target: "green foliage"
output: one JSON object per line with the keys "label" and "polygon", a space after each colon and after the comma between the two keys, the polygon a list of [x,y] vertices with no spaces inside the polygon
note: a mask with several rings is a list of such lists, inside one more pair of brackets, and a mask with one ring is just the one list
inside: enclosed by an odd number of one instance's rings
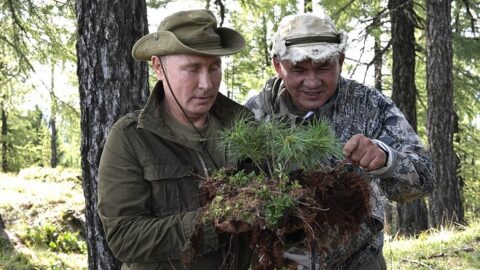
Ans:
{"label": "green foliage", "polygon": [[247,185],[253,180],[255,180],[256,176],[255,172],[246,173],[242,170],[235,174],[228,177],[228,182],[230,186],[231,184],[234,188],[243,187]]}
{"label": "green foliage", "polygon": [[[72,2],[45,1],[26,1],[11,0],[0,3],[0,25],[2,29],[0,36],[0,47],[2,51],[0,58],[0,93],[1,109],[6,112],[7,118],[8,134],[0,139],[7,144],[7,162],[9,171],[17,171],[21,168],[32,165],[50,165],[50,138],[47,124],[52,119],[60,120],[61,125],[71,119],[72,112],[66,104],[60,101],[55,95],[52,81],[50,87],[42,80],[43,85],[49,92],[51,106],[44,107],[33,110],[24,108],[25,98],[31,99],[32,93],[40,88],[28,80],[32,77],[32,72],[36,72],[39,64],[54,67],[58,62],[63,67],[66,63],[75,61],[75,17],[74,6]],[[75,126],[76,132],[73,128],[67,129],[61,129],[60,140],[60,157],[60,163],[69,166],[79,165],[79,125]],[[42,105],[48,102],[37,92],[34,97]],[[73,123],[78,122],[79,114],[75,109]],[[67,142],[71,148],[65,147],[62,142]],[[74,100],[74,104],[79,102]]]}
{"label": "green foliage", "polygon": [[[228,154],[232,160],[237,162],[247,159],[251,159],[256,166],[267,175],[277,178],[282,178],[281,175],[297,169],[312,170],[323,168],[326,164],[329,156],[341,156],[341,151],[340,144],[338,140],[327,122],[315,120],[304,124],[296,125],[293,123],[293,119],[285,119],[273,118],[269,121],[265,122],[259,122],[249,121],[243,117],[236,120],[233,128],[222,133],[223,141]],[[265,163],[268,169],[262,169]]]}
{"label": "green foliage", "polygon": [[476,22],[473,20],[480,15],[480,5],[471,3],[471,5],[465,6],[469,2],[459,1],[452,2],[453,54],[454,105],[458,123],[458,132],[455,136],[454,143],[455,150],[460,162],[457,172],[462,190],[464,206],[467,216],[478,216],[480,208],[480,203],[478,199],[478,194],[480,194],[480,184],[479,186],[480,175],[478,170],[480,163],[480,152],[476,149],[480,149],[480,92],[478,86],[480,83],[480,49],[478,35],[479,31],[478,18]]}
{"label": "green foliage", "polygon": [[78,233],[74,233],[67,231],[63,231],[58,228],[52,224],[47,224],[41,227],[27,228],[26,233],[23,237],[25,244],[31,247],[45,247],[55,252],[72,253],[86,253],[86,245],[85,241],[79,239]]}
{"label": "green foliage", "polygon": [[228,13],[233,28],[239,30],[246,40],[246,48],[240,53],[233,55],[227,63],[224,78],[228,88],[231,93],[231,97],[241,102],[250,91],[258,92],[263,86],[266,80],[275,74],[274,70],[270,63],[270,57],[269,55],[272,41],[271,38],[281,18],[287,15],[292,14],[297,12],[296,1],[288,0],[275,1],[271,0],[261,0],[259,1],[245,0],[240,2],[240,9],[232,10]]}
{"label": "green foliage", "polygon": [[171,1],[169,0],[149,0],[145,2],[147,2],[147,6],[151,8],[159,8],[164,7]]}
{"label": "green foliage", "polygon": [[42,112],[37,107],[34,111],[26,111],[26,115],[23,115],[19,112],[15,111],[11,111],[8,117],[7,123],[8,131],[6,138],[3,138],[7,145],[7,153],[8,169],[11,171],[18,171],[22,168],[32,165],[38,165],[43,166],[49,164],[49,147],[48,143],[49,135],[47,126],[43,118]]}
{"label": "green foliage", "polygon": [[283,218],[296,204],[295,199],[288,193],[281,193],[273,196],[268,200],[264,202],[265,213],[265,217],[266,221],[268,227],[274,228],[281,222]]}

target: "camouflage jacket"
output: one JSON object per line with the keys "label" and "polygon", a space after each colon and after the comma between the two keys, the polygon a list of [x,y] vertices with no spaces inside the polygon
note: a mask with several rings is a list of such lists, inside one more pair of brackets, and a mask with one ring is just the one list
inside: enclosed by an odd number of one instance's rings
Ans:
{"label": "camouflage jacket", "polygon": [[[312,116],[328,120],[343,144],[356,134],[362,134],[369,138],[378,140],[388,147],[389,154],[389,168],[385,170],[368,173],[363,173],[365,180],[369,181],[372,191],[370,202],[372,211],[371,215],[361,227],[361,231],[349,237],[348,243],[343,245],[332,245],[333,249],[326,254],[321,255],[318,261],[324,268],[333,269],[355,269],[374,253],[378,253],[383,248],[383,234],[384,206],[388,199],[400,202],[407,202],[430,193],[433,188],[433,166],[420,140],[402,113],[392,101],[377,91],[355,81],[346,79],[340,78],[335,95],[325,104],[313,112]],[[256,118],[260,120],[267,120],[273,115],[291,115],[303,117],[303,115],[296,115],[294,107],[281,79],[273,78],[268,80],[263,90],[256,96],[247,101],[246,106],[254,112]],[[296,250],[297,254],[302,251]]]}

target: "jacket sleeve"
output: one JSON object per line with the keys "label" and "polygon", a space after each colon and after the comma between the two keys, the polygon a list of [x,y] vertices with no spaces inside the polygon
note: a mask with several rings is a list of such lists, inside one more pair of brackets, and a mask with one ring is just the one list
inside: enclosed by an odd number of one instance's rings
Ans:
{"label": "jacket sleeve", "polygon": [[385,117],[381,127],[380,133],[376,138],[389,146],[392,160],[392,166],[385,173],[376,176],[381,178],[380,185],[389,199],[399,202],[407,202],[419,198],[428,194],[432,191],[434,186],[433,181],[433,165],[419,138],[402,113],[393,103],[384,113]]}
{"label": "jacket sleeve", "polygon": [[[139,163],[133,147],[126,139],[120,127],[114,126],[109,135],[101,157],[99,169],[98,198],[98,212],[102,222],[108,244],[115,256],[120,260],[128,263],[155,262],[167,260],[177,260],[181,258],[183,249],[193,232],[197,214],[196,211],[182,213],[161,218],[154,216],[150,207],[152,196],[150,183],[144,179],[143,170]],[[212,224],[205,224],[203,228],[203,244],[202,253],[206,254],[218,249],[219,245],[218,237]]]}

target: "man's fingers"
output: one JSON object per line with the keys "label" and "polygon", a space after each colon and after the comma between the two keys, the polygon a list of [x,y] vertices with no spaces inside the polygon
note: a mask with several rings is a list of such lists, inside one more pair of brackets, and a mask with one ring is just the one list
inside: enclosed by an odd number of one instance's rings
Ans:
{"label": "man's fingers", "polygon": [[225,221],[221,222],[216,222],[216,228],[221,231],[225,232],[234,233],[240,233],[245,232],[251,230],[251,226],[247,223],[240,221]]}
{"label": "man's fingers", "polygon": [[[386,156],[382,149],[381,154],[377,155],[374,158],[370,163],[368,167],[367,171],[371,171],[376,170],[384,166],[385,164]],[[384,155],[382,158],[382,154]]]}
{"label": "man's fingers", "polygon": [[352,154],[357,148],[360,142],[361,135],[357,135],[359,134],[355,135],[349,140],[347,142],[344,146],[343,151],[344,156],[348,158],[350,158]]}
{"label": "man's fingers", "polygon": [[363,168],[368,170],[372,161],[373,161],[375,157],[372,152],[366,152],[366,150],[364,154],[361,158],[359,162],[359,165]]}
{"label": "man's fingers", "polygon": [[354,164],[360,166],[367,171],[372,171],[380,168],[385,165],[386,159],[386,155],[384,151],[370,139],[361,134],[356,134],[345,144],[343,149],[343,153],[348,160]]}

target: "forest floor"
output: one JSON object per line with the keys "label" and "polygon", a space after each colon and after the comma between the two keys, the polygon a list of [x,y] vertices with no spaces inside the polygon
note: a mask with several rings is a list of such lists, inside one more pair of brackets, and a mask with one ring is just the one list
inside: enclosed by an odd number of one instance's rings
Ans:
{"label": "forest floor", "polygon": [[[87,269],[87,261],[86,244],[82,237],[84,221],[84,200],[79,171],[61,170],[31,168],[16,175],[0,173],[0,215],[4,222],[4,231],[0,223],[0,270],[36,270]],[[384,254],[388,269],[413,269],[417,270],[426,269],[480,269],[480,219],[471,219],[468,227],[445,228],[441,230],[431,230],[413,238],[391,237],[386,235]]]}
{"label": "forest floor", "polygon": [[30,168],[22,171],[18,175],[6,174],[0,174],[0,215],[4,222],[5,227],[3,239],[0,235],[0,269],[11,270],[37,270],[87,269],[87,261],[86,244],[82,236],[84,232],[84,205],[85,201],[82,190],[80,172],[71,170]]}

